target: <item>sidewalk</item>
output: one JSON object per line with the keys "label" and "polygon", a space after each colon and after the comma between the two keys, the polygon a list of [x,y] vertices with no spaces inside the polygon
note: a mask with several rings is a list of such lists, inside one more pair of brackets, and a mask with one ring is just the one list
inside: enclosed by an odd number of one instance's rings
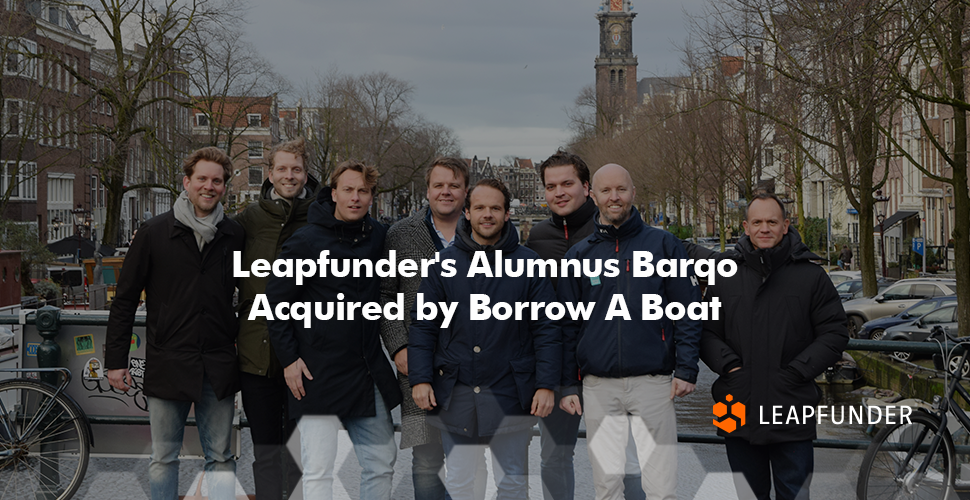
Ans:
{"label": "sidewalk", "polygon": [[[678,495],[684,499],[707,499],[736,500],[735,490],[723,448],[718,445],[685,445],[679,445]],[[92,458],[85,480],[75,498],[95,500],[149,500],[148,459],[122,459]],[[830,500],[854,499],[856,477],[863,453],[859,451],[816,449],[816,474],[813,481],[812,497]],[[337,466],[335,473],[334,498],[338,500],[350,500],[359,498],[359,479],[360,469],[346,433],[342,431],[339,440]],[[576,499],[592,499],[594,494],[585,440],[581,439],[575,448]],[[252,445],[248,431],[244,431],[242,455],[237,468],[237,494],[239,499],[254,492],[252,469]],[[396,464],[392,499],[413,499],[410,475],[411,455],[410,450],[400,450]],[[202,471],[202,460],[187,460],[182,462],[180,474],[180,495],[195,494]],[[530,498],[541,499],[539,440],[534,437],[530,451]],[[491,461],[489,458],[490,478],[486,498],[495,498],[495,489],[491,479]]]}

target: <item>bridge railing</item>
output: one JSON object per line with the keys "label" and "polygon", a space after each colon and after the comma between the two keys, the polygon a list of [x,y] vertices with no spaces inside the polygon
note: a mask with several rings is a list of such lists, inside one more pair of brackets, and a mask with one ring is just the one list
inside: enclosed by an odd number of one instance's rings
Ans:
{"label": "bridge railing", "polygon": [[[36,310],[24,311],[19,314],[0,314],[0,325],[15,325],[34,326],[43,340],[36,348],[36,367],[46,368],[62,366],[63,351],[60,342],[68,340],[77,340],[72,331],[61,331],[79,327],[106,327],[108,322],[108,312],[92,312],[64,314],[56,307],[46,306]],[[922,342],[880,341],[851,339],[846,350],[886,352],[903,351],[925,354],[940,353],[940,348],[936,343]],[[93,425],[148,425],[149,421],[147,416],[100,414],[87,413],[87,417]],[[856,449],[867,449],[869,440],[844,440],[816,439],[813,445],[818,448]],[[724,438],[713,434],[678,434],[678,441],[682,443],[711,444],[724,444]],[[236,430],[250,426],[248,421],[240,416],[235,423]],[[145,319],[143,315],[138,315],[135,321],[135,327],[145,327]],[[579,437],[586,438],[585,430],[580,430]],[[188,425],[195,426],[194,419],[189,418]],[[24,354],[26,345],[18,348]],[[396,425],[396,431],[400,432],[400,426]]]}

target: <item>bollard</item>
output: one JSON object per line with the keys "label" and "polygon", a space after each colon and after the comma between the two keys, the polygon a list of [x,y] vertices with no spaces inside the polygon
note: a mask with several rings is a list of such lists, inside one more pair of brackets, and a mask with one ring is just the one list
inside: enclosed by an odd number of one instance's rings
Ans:
{"label": "bollard", "polygon": [[[59,332],[60,320],[60,309],[50,306],[44,306],[37,311],[35,324],[40,335],[44,339],[37,349],[37,359],[39,368],[51,368],[60,366],[61,350],[55,339]],[[42,461],[40,462],[41,488],[37,495],[37,500],[57,499],[61,493],[58,465],[56,461]],[[41,442],[40,447],[41,456],[53,455],[59,451],[57,443],[49,443]],[[58,372],[47,372],[40,375],[42,381],[57,387],[60,383]],[[47,423],[38,428],[47,428],[51,423]],[[40,408],[26,409],[23,411],[35,411]]]}

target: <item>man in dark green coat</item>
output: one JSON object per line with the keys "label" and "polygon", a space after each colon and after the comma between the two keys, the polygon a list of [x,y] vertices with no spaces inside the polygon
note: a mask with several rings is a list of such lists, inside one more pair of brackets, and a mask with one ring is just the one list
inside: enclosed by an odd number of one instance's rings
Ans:
{"label": "man in dark green coat", "polygon": [[[245,411],[251,426],[255,457],[253,468],[257,500],[282,499],[284,490],[288,495],[301,477],[301,472],[285,446],[296,424],[289,417],[287,409],[288,390],[282,374],[282,368],[273,350],[264,318],[247,319],[255,297],[264,292],[268,278],[251,275],[240,280],[240,328],[238,342],[241,387]],[[307,209],[315,199],[320,184],[306,171],[307,156],[304,139],[299,138],[276,145],[269,154],[269,176],[263,183],[259,201],[250,204],[235,218],[246,230],[245,248],[242,257],[243,269],[248,270],[256,259],[264,259],[271,262],[277,257],[284,242],[299,228],[307,223]]]}

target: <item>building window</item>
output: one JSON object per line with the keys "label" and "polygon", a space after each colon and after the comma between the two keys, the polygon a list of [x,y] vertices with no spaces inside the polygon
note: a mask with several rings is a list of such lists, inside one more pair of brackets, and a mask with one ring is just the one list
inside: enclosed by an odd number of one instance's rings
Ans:
{"label": "building window", "polygon": [[774,162],[773,152],[773,148],[766,148],[765,151],[765,167],[769,167],[773,166]]}
{"label": "building window", "polygon": [[263,158],[263,145],[262,141],[248,141],[248,158]]}
{"label": "building window", "polygon": [[249,185],[257,186],[262,184],[263,180],[263,168],[260,166],[250,166],[249,169]]}
{"label": "building window", "polygon": [[197,113],[195,116],[196,122],[196,126],[201,127],[205,127],[209,126],[209,118],[207,114],[201,113]]}
{"label": "building window", "polygon": [[106,207],[105,201],[105,196],[106,188],[101,182],[98,175],[91,175],[91,202],[92,208]]}
{"label": "building window", "polygon": [[261,127],[261,114],[247,114],[248,127]]}
{"label": "building window", "polygon": [[21,134],[22,112],[21,103],[19,100],[11,99],[6,99],[4,102],[3,115],[3,134],[10,136],[18,136]]}
{"label": "building window", "polygon": [[48,12],[48,18],[49,22],[56,25],[60,25],[60,18],[58,9],[55,7],[49,7]]}
{"label": "building window", "polygon": [[5,51],[4,64],[4,74],[9,75],[16,75],[34,79],[35,65],[35,56],[37,53],[37,45],[34,41],[22,38],[3,38],[3,47]]}

